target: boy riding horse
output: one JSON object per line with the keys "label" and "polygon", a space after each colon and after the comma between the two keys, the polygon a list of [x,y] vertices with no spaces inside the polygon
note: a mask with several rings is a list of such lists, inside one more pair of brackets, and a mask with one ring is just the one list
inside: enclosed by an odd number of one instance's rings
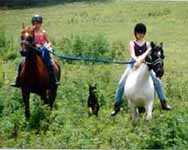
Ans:
{"label": "boy riding horse", "polygon": [[[58,85],[60,83],[57,80],[53,67],[53,61],[50,53],[54,52],[52,50],[51,43],[48,38],[46,31],[42,28],[43,18],[42,16],[36,15],[32,17],[32,30],[34,39],[34,43],[33,45],[38,49],[43,60],[48,70],[48,71],[50,78],[50,84],[52,88]],[[20,87],[19,78],[19,74],[21,70],[21,66],[19,66],[17,78],[16,76],[16,82],[11,86]]]}

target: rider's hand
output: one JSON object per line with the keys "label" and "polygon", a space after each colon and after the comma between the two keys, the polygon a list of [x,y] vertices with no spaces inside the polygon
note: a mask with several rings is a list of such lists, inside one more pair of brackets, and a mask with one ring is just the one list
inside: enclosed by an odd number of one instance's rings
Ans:
{"label": "rider's hand", "polygon": [[52,45],[49,41],[48,45],[51,49]]}
{"label": "rider's hand", "polygon": [[45,43],[44,46],[45,47],[49,50],[47,51],[53,52],[53,49],[51,43]]}
{"label": "rider's hand", "polygon": [[37,49],[38,48],[41,47],[41,44],[36,44]]}
{"label": "rider's hand", "polygon": [[135,69],[140,68],[138,67],[142,64],[140,62],[136,62],[134,65]]}
{"label": "rider's hand", "polygon": [[48,49],[52,48],[52,44],[51,43],[47,43],[47,42],[43,45]]}
{"label": "rider's hand", "polygon": [[144,62],[144,61],[143,57],[139,56],[136,58],[136,62],[138,62],[140,64]]}
{"label": "rider's hand", "polygon": [[145,61],[141,58],[143,57],[137,57],[136,60],[135,66],[134,64],[135,69],[139,68],[139,66]]}

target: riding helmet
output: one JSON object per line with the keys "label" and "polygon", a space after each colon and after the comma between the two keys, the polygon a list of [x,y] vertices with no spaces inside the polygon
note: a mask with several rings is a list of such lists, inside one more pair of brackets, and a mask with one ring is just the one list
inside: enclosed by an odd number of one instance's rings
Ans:
{"label": "riding helmet", "polygon": [[32,18],[32,24],[34,24],[34,22],[41,23],[43,22],[43,17],[39,15],[34,15]]}

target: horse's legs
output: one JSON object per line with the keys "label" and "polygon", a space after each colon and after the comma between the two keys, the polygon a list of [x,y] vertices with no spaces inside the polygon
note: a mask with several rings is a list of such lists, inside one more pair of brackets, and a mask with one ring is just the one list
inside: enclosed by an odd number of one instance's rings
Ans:
{"label": "horse's legs", "polygon": [[152,118],[153,102],[154,101],[150,101],[145,107],[146,113],[146,120],[151,120]]}
{"label": "horse's legs", "polygon": [[53,108],[53,104],[54,104],[57,93],[57,88],[53,88],[55,89],[49,90],[49,103],[51,110]]}
{"label": "horse's legs", "polygon": [[25,116],[27,120],[30,118],[30,110],[29,101],[30,93],[28,89],[22,88],[22,95],[25,109]]}
{"label": "horse's legs", "polygon": [[136,124],[139,118],[139,114],[138,110],[135,106],[131,108],[132,110],[131,111],[132,123],[135,124]]}
{"label": "horse's legs", "polygon": [[44,104],[48,104],[47,92],[43,92],[41,95],[41,100],[43,100]]}
{"label": "horse's legs", "polygon": [[139,114],[138,110],[135,105],[131,103],[131,100],[128,100],[129,105],[131,113],[131,117],[134,123],[135,122],[138,120]]}
{"label": "horse's legs", "polygon": [[134,115],[133,121],[136,122],[137,122],[137,121],[139,117],[139,113],[137,108],[135,106],[134,109],[133,115]]}
{"label": "horse's legs", "polygon": [[41,95],[41,99],[45,100],[44,101],[44,104],[48,104],[46,105],[50,106],[51,110],[53,108],[53,104],[54,104],[57,93],[57,88],[54,87],[53,89],[48,89],[45,93]]}

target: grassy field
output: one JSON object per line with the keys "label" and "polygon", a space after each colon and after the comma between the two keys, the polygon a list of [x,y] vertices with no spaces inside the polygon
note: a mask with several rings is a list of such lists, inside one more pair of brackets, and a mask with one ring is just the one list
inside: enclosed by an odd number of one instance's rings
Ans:
{"label": "grassy field", "polygon": [[[184,149],[188,148],[188,108],[188,73],[187,69],[188,59],[188,48],[187,43],[188,27],[188,2],[139,2],[119,0],[113,0],[102,2],[84,2],[69,3],[42,7],[38,7],[19,9],[8,9],[4,8],[0,9],[0,58],[1,62],[0,67],[0,147],[29,148],[104,148],[147,149],[172,149],[170,148]],[[148,26],[148,31],[146,39],[150,41],[164,42],[165,52],[166,57],[165,64],[165,73],[163,80],[169,103],[173,106],[173,110],[169,112],[161,111],[158,98],[155,102],[152,122],[145,122],[142,117],[135,127],[130,123],[127,105],[124,103],[123,110],[115,118],[111,118],[110,114],[113,104],[115,91],[119,79],[126,66],[120,65],[114,65],[75,63],[62,63],[62,76],[55,107],[51,114],[46,106],[41,105],[39,98],[33,94],[31,98],[31,106],[32,114],[30,122],[26,125],[24,119],[21,95],[19,90],[9,87],[10,82],[14,80],[17,66],[21,60],[21,56],[16,52],[19,47],[19,34],[23,21],[26,25],[30,25],[30,17],[35,14],[40,14],[44,16],[44,25],[51,39],[59,53],[63,52],[77,55],[77,51],[86,53],[94,47],[100,49],[108,50],[106,56],[115,56],[116,58],[128,60],[127,46],[130,40],[133,39],[133,27],[138,22],[143,22]],[[97,92],[102,106],[99,113],[99,117],[88,117],[86,104],[88,93],[88,83],[97,83]]]}

